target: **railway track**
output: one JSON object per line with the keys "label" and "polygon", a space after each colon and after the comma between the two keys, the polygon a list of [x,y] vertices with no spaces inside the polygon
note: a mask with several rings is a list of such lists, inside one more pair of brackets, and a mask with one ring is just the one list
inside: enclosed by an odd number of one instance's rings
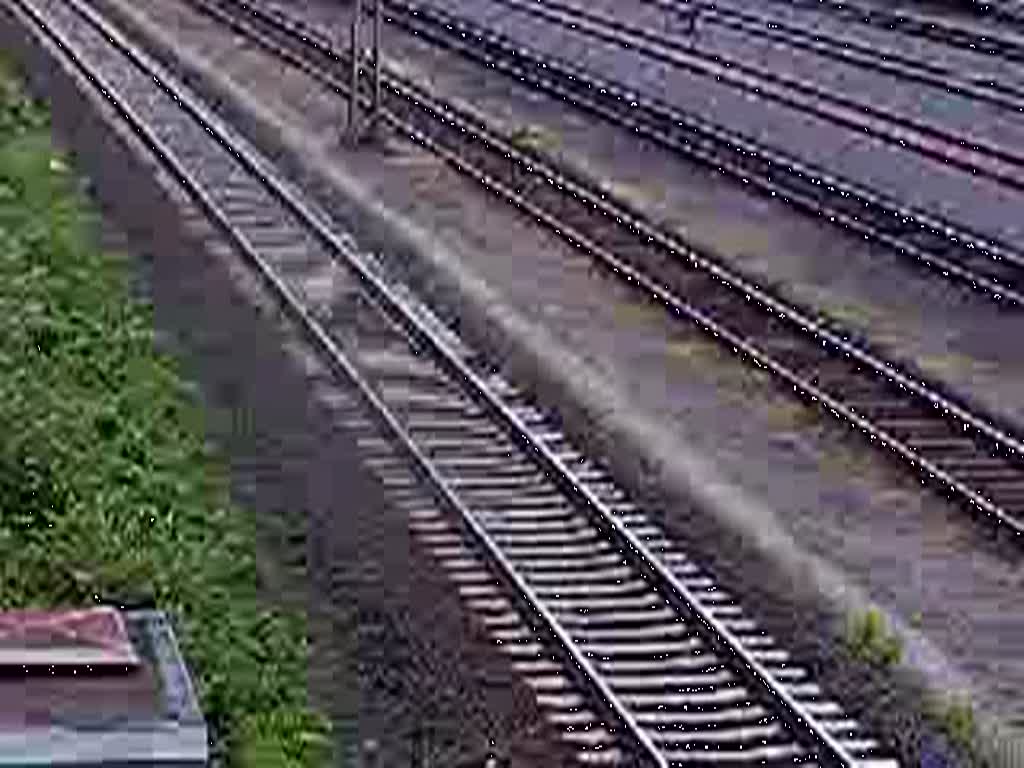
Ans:
{"label": "railway track", "polygon": [[873,46],[846,38],[840,39],[825,34],[819,29],[806,29],[797,25],[734,7],[719,8],[715,2],[693,2],[681,3],[676,0],[642,0],[646,4],[674,15],[683,15],[698,10],[701,25],[711,24],[762,39],[780,42],[792,48],[807,51],[842,62],[939,89],[1011,112],[1024,112],[1024,87],[998,82],[951,69],[943,64],[904,55],[897,51],[880,52]]}
{"label": "railway track", "polygon": [[746,615],[740,603],[678,549],[602,468],[586,460],[527,398],[442,325],[417,299],[383,275],[379,266],[278,175],[265,159],[82,0],[12,0],[11,6],[29,29],[51,45],[116,111],[125,124],[252,266],[333,372],[334,411],[341,423],[360,433],[388,487],[400,495],[416,530],[450,571],[495,638],[536,691],[539,703],[585,765],[691,765],[752,764],[888,768],[897,764],[880,756],[878,745]]}
{"label": "railway track", "polygon": [[[965,4],[967,8],[961,9],[969,18],[973,17],[988,20],[999,21],[1011,27],[1015,27],[1017,32],[1024,30],[1024,11],[1019,0],[969,0]],[[942,3],[938,4],[940,10],[949,10],[941,8]]]}
{"label": "railway track", "polygon": [[581,5],[560,0],[492,0],[500,5],[642,54],[646,57],[701,76],[712,77],[718,82],[852,130],[901,149],[910,149],[920,155],[1017,190],[1024,190],[1024,157],[1010,148],[952,134],[940,127],[882,109],[803,79],[769,71],[720,54],[709,54],[689,45],[686,37],[669,36],[588,10]]}
{"label": "railway track", "polygon": [[768,0],[775,5],[809,9],[833,13],[839,17],[896,31],[910,36],[921,37],[955,48],[976,53],[980,52],[993,55],[1017,63],[1024,62],[1024,40],[1000,35],[983,35],[931,16],[927,18],[909,13],[905,9],[895,10],[886,8],[881,4],[867,4],[850,0]]}
{"label": "railway track", "polygon": [[[766,292],[738,273],[651,224],[640,213],[594,189],[592,184],[539,154],[521,150],[468,107],[448,104],[407,78],[385,69],[381,72],[384,87],[383,120],[397,132],[415,139],[611,269],[677,316],[685,319],[747,359],[769,371],[806,402],[814,403],[915,466],[926,477],[969,503],[1016,539],[1024,532],[1024,444],[1011,432],[930,384],[904,371],[829,322]],[[339,74],[347,70],[348,59],[299,20],[241,0],[230,5],[190,0],[192,5],[227,24],[342,95],[349,87]]]}
{"label": "railway track", "polygon": [[529,48],[439,8],[405,0],[387,0],[388,20],[411,34],[475,60],[613,124],[624,127],[702,165],[713,168],[743,184],[883,246],[926,267],[943,278],[960,282],[1015,308],[1024,305],[1024,252],[1003,243],[996,243],[962,226],[921,210],[915,210],[879,192],[840,178],[737,132],[662,101],[630,91],[617,83],[602,80],[564,60],[534,52]]}

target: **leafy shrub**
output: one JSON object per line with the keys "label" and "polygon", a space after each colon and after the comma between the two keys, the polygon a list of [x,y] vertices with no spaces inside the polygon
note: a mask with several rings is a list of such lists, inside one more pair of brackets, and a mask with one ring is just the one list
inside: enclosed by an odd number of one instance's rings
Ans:
{"label": "leafy shrub", "polygon": [[188,404],[173,361],[154,352],[150,311],[131,299],[124,261],[97,248],[95,218],[63,159],[53,151],[45,112],[28,100],[6,66],[0,63],[0,425],[0,607],[83,605],[106,596],[145,591],[174,618],[184,653],[195,676],[211,730],[223,743],[216,747],[248,765],[263,765],[262,759],[276,748],[283,766],[320,765],[327,723],[307,707],[307,650],[302,617],[264,609],[254,559],[254,531],[243,513],[231,506],[225,476],[204,446],[202,416]]}
{"label": "leafy shrub", "polygon": [[852,656],[860,660],[879,667],[888,667],[899,663],[902,657],[902,643],[899,638],[890,633],[882,613],[876,608],[870,608],[863,613],[852,616],[847,624],[846,645]]}

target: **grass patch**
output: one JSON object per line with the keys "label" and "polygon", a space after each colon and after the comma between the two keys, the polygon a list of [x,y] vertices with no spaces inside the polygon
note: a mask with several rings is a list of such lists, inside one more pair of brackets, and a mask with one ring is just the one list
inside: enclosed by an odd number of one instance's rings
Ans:
{"label": "grass patch", "polygon": [[[661,309],[642,299],[631,296],[624,296],[616,300],[612,308],[614,319],[617,324],[632,326],[656,323],[663,319],[664,313]],[[673,346],[670,341],[669,348]]]}
{"label": "grass patch", "polygon": [[864,479],[876,468],[876,458],[867,445],[853,445],[833,444],[819,456],[818,467],[823,476],[835,479]]}
{"label": "grass patch", "polygon": [[730,358],[742,367],[743,376],[740,380],[740,389],[744,396],[761,398],[773,405],[781,405],[785,403],[784,407],[795,406],[799,407],[800,403],[792,400],[789,396],[775,391],[770,391],[777,381],[768,370],[756,364],[751,358],[735,354],[729,351]]}
{"label": "grass patch", "polygon": [[741,358],[711,339],[699,337],[670,340],[666,346],[666,358],[669,364],[673,364],[715,385],[723,400],[738,403],[749,403],[752,397],[764,399],[769,398],[771,402],[785,405],[786,401],[776,393],[764,391],[774,385],[772,375],[748,359]]}
{"label": "grass patch", "polygon": [[938,355],[920,356],[917,362],[921,369],[935,377],[949,376],[953,377],[968,375],[972,373],[993,373],[999,370],[998,364],[990,361],[977,360],[958,353],[947,353]]}
{"label": "grass patch", "polygon": [[28,100],[7,62],[0,63],[0,425],[0,608],[90,605],[98,595],[115,596],[144,589],[175,619],[184,653],[196,677],[205,712],[219,748],[231,755],[232,765],[309,766],[323,764],[327,722],[308,707],[305,626],[302,616],[266,609],[254,564],[255,532],[245,515],[230,504],[226,476],[204,445],[202,417],[188,402],[172,361],[154,351],[151,311],[131,298],[127,260],[99,250],[95,218],[64,158],[54,153],[46,110]]}
{"label": "grass patch", "polygon": [[973,705],[968,695],[964,693],[959,693],[931,699],[927,704],[926,713],[937,725],[949,740],[950,744],[970,758],[972,765],[983,764],[978,748],[978,729]]}
{"label": "grass patch", "polygon": [[879,313],[877,309],[836,294],[825,288],[814,286],[808,286],[803,289],[808,295],[808,303],[831,320],[843,327],[858,331],[871,327],[879,325],[884,319]]}
{"label": "grass patch", "polygon": [[540,152],[557,150],[561,145],[561,139],[556,133],[542,126],[532,124],[528,124],[516,128],[509,136],[509,142],[517,149],[524,152],[533,151]]}
{"label": "grass patch", "polygon": [[622,200],[631,201],[635,204],[649,204],[663,202],[667,196],[667,192],[663,184],[653,180],[645,179],[634,181],[629,180],[609,182],[607,186],[613,196]]}
{"label": "grass patch", "polygon": [[807,405],[793,397],[776,395],[766,399],[765,408],[768,424],[775,429],[791,431],[799,430],[817,426],[821,419],[819,410],[812,406]]}
{"label": "grass patch", "polygon": [[891,633],[880,610],[872,607],[862,613],[852,615],[848,620],[845,641],[846,648],[854,658],[877,667],[885,668],[900,663],[903,649],[901,640]]}
{"label": "grass patch", "polygon": [[721,362],[723,356],[718,346],[700,338],[671,339],[667,345],[667,355],[671,359],[696,363]]}
{"label": "grass patch", "polygon": [[975,718],[973,706],[969,698],[964,695],[952,697],[945,705],[942,715],[942,722],[945,731],[953,743],[962,749],[970,751],[973,745],[975,732]]}

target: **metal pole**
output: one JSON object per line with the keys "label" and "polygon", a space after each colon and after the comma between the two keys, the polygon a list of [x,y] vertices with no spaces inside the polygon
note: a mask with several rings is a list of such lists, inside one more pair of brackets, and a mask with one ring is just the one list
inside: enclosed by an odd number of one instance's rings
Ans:
{"label": "metal pole", "polygon": [[382,0],[375,0],[374,9],[374,31],[373,54],[374,75],[373,94],[373,117],[374,121],[378,120],[381,109],[382,86],[381,82],[381,48],[382,26]]}
{"label": "metal pole", "polygon": [[375,739],[369,739],[363,742],[363,759],[362,763],[365,768],[379,768],[379,746]]}
{"label": "metal pole", "polygon": [[360,23],[362,15],[362,0],[355,0],[354,14],[351,24],[351,71],[348,122],[348,130],[350,139],[354,141],[356,137],[358,113],[358,85],[360,54],[359,40],[360,36]]}

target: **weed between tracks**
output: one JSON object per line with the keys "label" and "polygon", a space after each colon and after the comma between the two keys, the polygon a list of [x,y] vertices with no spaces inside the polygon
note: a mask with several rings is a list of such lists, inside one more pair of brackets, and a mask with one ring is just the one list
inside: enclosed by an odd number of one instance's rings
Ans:
{"label": "weed between tracks", "polygon": [[847,624],[846,645],[848,650],[854,658],[882,668],[890,667],[899,663],[902,657],[903,647],[900,638],[889,631],[882,612],[875,608],[870,608],[864,613],[851,616]]}
{"label": "weed between tracks", "polygon": [[540,125],[529,124],[517,127],[510,135],[510,142],[512,146],[522,151],[532,151],[551,152],[561,147],[561,139],[556,133]]}
{"label": "weed between tracks", "polygon": [[10,65],[0,61],[0,425],[0,608],[85,605],[102,595],[148,592],[174,617],[186,657],[198,681],[204,711],[217,741],[213,751],[234,765],[300,766],[321,764],[325,758],[327,722],[308,709],[305,627],[301,617],[266,610],[260,599],[254,557],[254,533],[244,515],[229,503],[226,478],[202,443],[202,418],[187,402],[172,362],[154,351],[150,312],[129,297],[126,260],[100,251],[95,218],[67,166],[52,148],[47,113],[24,95]]}

